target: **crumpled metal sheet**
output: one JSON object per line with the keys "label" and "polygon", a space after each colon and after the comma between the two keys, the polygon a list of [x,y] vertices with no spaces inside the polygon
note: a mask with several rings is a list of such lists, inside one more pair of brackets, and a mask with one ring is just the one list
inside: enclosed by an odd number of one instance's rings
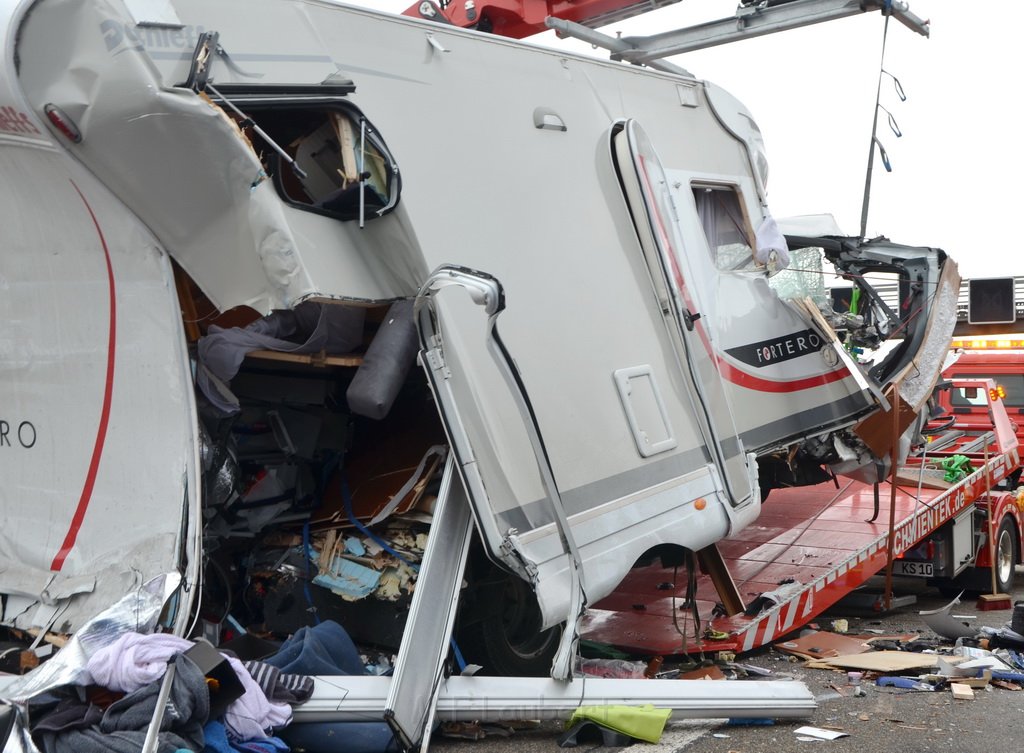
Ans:
{"label": "crumpled metal sheet", "polygon": [[24,712],[21,708],[15,707],[16,716],[14,726],[3,750],[3,753],[39,753],[30,736],[28,726]]}
{"label": "crumpled metal sheet", "polygon": [[952,607],[959,604],[961,593],[945,606],[935,610],[920,611],[919,615],[929,628],[938,635],[951,640],[963,637],[969,638],[977,635],[978,630],[970,627],[950,614]]}
{"label": "crumpled metal sheet", "polygon": [[[81,129],[82,139],[75,154],[146,223],[221,310],[243,303],[263,311],[283,306],[310,292],[277,198],[257,155],[219,110],[191,92],[174,86],[178,81],[165,81],[152,63],[143,44],[132,42],[133,23],[119,4],[102,0],[88,3],[56,1],[37,4],[24,25],[19,52],[23,60],[21,80],[27,97],[39,108],[48,101],[59,105]],[[100,29],[107,33],[82,33],[82,29]]]}
{"label": "crumpled metal sheet", "polygon": [[15,703],[23,703],[40,694],[62,685],[76,684],[83,678],[88,660],[96,651],[110,644],[125,632],[149,633],[153,631],[167,598],[180,584],[180,576],[176,573],[170,573],[151,580],[140,588],[131,592],[81,627],[58,653],[35,669],[4,687],[3,695],[6,700]]}
{"label": "crumpled metal sheet", "polygon": [[[48,102],[59,106],[82,132],[82,140],[71,148],[77,158],[138,216],[220,311],[245,304],[264,314],[309,298],[388,300],[412,295],[427,272],[414,232],[401,211],[368,229],[284,205],[252,144],[218,106],[182,86],[199,29],[217,28],[224,18],[204,10],[202,23],[188,23],[173,35],[136,25],[121,3],[110,0],[40,0],[19,30],[20,79],[26,97],[39,113]],[[286,38],[318,61],[297,80],[275,67],[257,70],[242,79],[293,83],[318,83],[337,69],[311,23],[309,35],[292,26]],[[219,83],[235,74],[220,55],[213,65]],[[281,4],[284,13],[300,20],[305,12],[301,4]],[[247,41],[236,32],[229,35],[233,49]]]}
{"label": "crumpled metal sheet", "polygon": [[949,345],[957,318],[957,306],[961,280],[957,265],[951,258],[946,258],[934,296],[926,337],[900,382],[900,395],[916,411],[920,411],[924,404],[931,395],[949,350]]}

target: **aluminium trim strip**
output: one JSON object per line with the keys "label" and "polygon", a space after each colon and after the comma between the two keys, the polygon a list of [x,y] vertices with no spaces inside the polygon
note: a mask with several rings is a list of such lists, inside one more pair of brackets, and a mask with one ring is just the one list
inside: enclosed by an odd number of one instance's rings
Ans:
{"label": "aluminium trim strip", "polygon": [[404,750],[426,750],[434,717],[436,700],[451,637],[473,529],[470,504],[455,465],[454,455],[448,454],[432,524],[396,662],[394,677],[389,686],[384,716]]}
{"label": "aluminium trim strip", "polygon": [[[568,682],[544,678],[452,676],[441,683],[436,712],[438,721],[565,720],[581,705],[650,705],[673,710],[673,718],[799,718],[809,716],[816,707],[814,696],[803,682],[794,681],[722,682],[710,689],[708,681],[690,680],[615,679],[580,677]],[[364,721],[382,718],[384,703],[392,681],[389,677],[367,676],[317,676],[311,699],[294,709],[293,723]]]}

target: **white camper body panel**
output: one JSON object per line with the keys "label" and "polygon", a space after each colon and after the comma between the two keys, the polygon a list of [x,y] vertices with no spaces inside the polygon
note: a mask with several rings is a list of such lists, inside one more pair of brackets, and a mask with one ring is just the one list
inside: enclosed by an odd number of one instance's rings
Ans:
{"label": "white camper body panel", "polygon": [[0,497],[4,522],[0,530],[0,589],[4,594],[4,624],[66,633],[149,579],[183,567],[193,582],[198,570],[198,449],[191,379],[169,259],[145,228],[87,173],[52,148],[0,136],[0,214],[5,230],[5,247],[0,262],[0,313],[5,325],[0,341],[0,381],[4,386],[3,409],[0,413]]}
{"label": "white camper body panel", "polygon": [[[668,172],[683,171],[676,203],[687,256],[692,258],[707,325],[730,381],[772,394],[771,401],[744,400],[742,431],[758,428],[803,409],[843,402],[841,417],[865,412],[873,401],[857,399],[857,382],[809,346],[795,360],[751,366],[732,363],[724,351],[736,345],[777,340],[800,323],[754,275],[715,268],[689,192],[691,179],[736,188],[750,237],[765,215],[760,186],[763,155],[738,135],[734,121],[750,117],[739,104],[716,88],[716,111],[700,82],[582,58],[489,36],[327,3],[174,3],[181,29],[133,28],[130,18],[102,5],[71,8],[52,0],[35,9],[50,39],[68,36],[66,61],[51,53],[22,67],[22,79],[36,101],[65,101],[73,117],[91,100],[83,119],[98,126],[75,151],[121,195],[133,196],[135,209],[149,224],[173,224],[166,245],[221,306],[260,300],[292,303],[307,296],[383,299],[413,292],[429,270],[450,262],[485,271],[500,279],[513,303],[502,326],[516,358],[551,356],[535,343],[535,333],[583,316],[592,322],[587,340],[576,339],[592,359],[629,328],[635,302],[624,296],[622,280],[637,279],[638,265],[623,252],[635,243],[608,156],[610,129],[617,120],[635,118],[648,132]],[[191,48],[198,30],[216,30],[232,64],[215,59],[211,73],[218,85],[318,84],[341,74],[356,82],[351,100],[380,128],[401,168],[404,186],[398,212],[353,234],[354,223],[340,223],[286,206],[283,219],[264,204],[258,163],[226,124],[204,126],[204,143],[130,116],[153,107],[169,116],[152,121],[196,125],[196,119],[214,120],[197,99],[175,88],[188,78]],[[238,207],[240,190],[250,193],[252,233],[212,242],[202,233]],[[194,176],[190,192],[184,195],[173,186],[150,192],[146,177],[187,165]],[[253,269],[262,264],[269,280],[263,293],[243,287],[237,272],[225,283],[223,269]],[[96,71],[89,93],[53,73],[78,66]],[[719,308],[740,307],[742,327],[718,320]],[[231,155],[229,174],[197,149]],[[125,70],[143,81],[130,88],[147,98],[125,95]],[[140,153],[124,154],[125,142],[162,145],[159,151],[132,145]],[[589,458],[594,447],[586,442],[575,449],[578,457]],[[77,32],[84,27],[104,30],[91,39]],[[189,233],[169,218],[188,217]],[[562,484],[571,489],[583,480],[569,477]]]}
{"label": "white camper body panel", "polygon": [[[759,269],[725,270],[717,265],[694,200],[694,182],[728,188],[740,212],[739,235],[753,244],[754,229],[766,216],[761,168],[754,138],[722,123],[747,114],[715,112],[700,81],[562,54],[480,34],[323,2],[177,0],[166,7],[174,20],[137,17],[117,1],[43,0],[21,6],[16,74],[8,45],[4,87],[20,89],[34,118],[55,104],[82,133],[78,144],[52,131],[56,141],[128,206],[220,308],[247,304],[262,311],[316,299],[352,305],[415,296],[431,270],[453,263],[485,273],[500,283],[505,302],[498,329],[521,382],[517,397],[489,355],[491,327],[474,303],[453,293],[433,302],[440,338],[434,350],[452,399],[440,407],[452,444],[465,446],[460,458],[479,525],[495,557],[535,582],[546,625],[571,617],[570,550],[580,552],[587,599],[605,596],[642,552],[662,542],[699,550],[755,519],[759,509],[755,464],[744,436],[808,410],[815,420],[757,440],[759,445],[850,423],[876,405],[845,367],[828,364],[815,347],[751,373],[728,360],[726,346],[779,340],[809,327],[769,290]],[[402,193],[397,209],[384,217],[345,222],[284,199],[277,189],[287,168],[263,160],[224,109],[186,87],[197,36],[215,30],[224,54],[214,54],[209,74],[216,87],[307,86],[305,107],[335,105],[308,101],[308,87],[351,77],[356,91],[344,98],[372,121],[401,171]],[[613,156],[612,133],[628,119],[645,128],[668,177],[679,247],[676,272],[660,284],[637,236],[637,200],[624,194]],[[692,368],[678,317],[659,293],[666,285],[691,297],[704,368]],[[257,107],[256,120],[290,106],[270,97]],[[732,403],[718,380],[753,391]],[[557,529],[559,515],[568,520],[573,547]],[[545,487],[542,465],[549,467],[556,493]],[[150,398],[155,393],[140,375],[138,389]],[[533,439],[522,405],[536,421]]]}
{"label": "white camper body panel", "polygon": [[[38,110],[54,102],[82,129],[82,141],[70,150],[133,208],[216,302],[289,305],[305,299],[383,300],[414,292],[426,269],[450,261],[484,270],[501,281],[510,303],[500,325],[544,437],[565,515],[581,519],[587,597],[606,595],[642,551],[663,541],[701,549],[757,516],[753,461],[740,454],[748,471],[730,501],[702,438],[691,385],[680,371],[670,332],[666,327],[611,165],[609,130],[618,115],[635,109],[654,119],[668,107],[682,111],[678,88],[697,84],[633,73],[460,31],[442,42],[453,46],[451,55],[432,52],[425,25],[319,3],[175,4],[176,12],[187,29],[218,29],[228,54],[268,83],[318,83],[340,68],[353,73],[368,94],[350,97],[374,119],[401,167],[404,191],[398,212],[368,223],[366,231],[280,202],[253,152],[223,115],[179,84],[188,76],[189,50],[169,51],[147,42],[176,39],[147,28],[131,32],[131,19],[115,4],[73,5],[56,0],[35,5],[27,16],[19,45],[21,83]],[[468,381],[461,400],[461,420],[471,428],[473,453],[486,478],[486,498],[473,500],[496,555],[510,534],[533,533],[529,550],[504,556],[539,585],[546,624],[565,620],[571,600],[549,498],[537,476],[533,451],[524,439],[521,412],[505,398],[507,388],[482,357],[482,320],[455,308],[442,315],[447,356]],[[693,122],[694,137],[716,147],[690,148],[675,159],[697,159],[699,169],[743,176],[746,155],[704,110]],[[458,149],[424,149],[424,128],[409,112],[434,112],[443,122],[472,123]],[[533,113],[552,102],[567,131],[536,128]],[[482,109],[466,94],[484,80],[496,106]],[[645,456],[638,448],[654,432],[673,437]],[[616,387],[616,376],[640,370],[635,389]],[[222,86],[236,73],[219,61],[214,78]],[[621,535],[623,520],[633,518],[635,535]],[[66,77],[67,69],[92,70],[91,77]],[[389,261],[389,252],[405,261],[397,274]],[[267,34],[268,29],[294,29],[294,35]],[[698,498],[711,503],[702,511],[691,507]],[[238,23],[255,11],[258,23]]]}

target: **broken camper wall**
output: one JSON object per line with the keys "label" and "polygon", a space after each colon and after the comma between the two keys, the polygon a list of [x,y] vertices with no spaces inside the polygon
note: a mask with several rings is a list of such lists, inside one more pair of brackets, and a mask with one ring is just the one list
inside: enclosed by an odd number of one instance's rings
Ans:
{"label": "broken camper wall", "polygon": [[[697,83],[521,47],[467,32],[452,32],[450,55],[429,44],[434,27],[316,3],[216,4],[175,4],[185,29],[217,29],[228,57],[214,60],[215,83],[235,96],[254,82],[311,85],[351,77],[357,92],[343,97],[367,115],[401,170],[402,193],[392,212],[359,225],[283,200],[277,189],[288,179],[256,137],[250,146],[220,108],[178,86],[189,78],[189,56],[170,36],[129,34],[132,19],[116,4],[79,5],[52,1],[32,6],[19,43],[21,83],[37,108],[54,101],[82,128],[82,142],[69,148],[147,222],[219,310],[247,302],[260,310],[310,299],[379,303],[414,294],[427,269],[449,260],[488,271],[501,281],[509,304],[501,320],[502,333],[525,379],[570,517],[601,509],[615,513],[615,522],[592,528],[580,546],[592,559],[610,558],[619,564],[588,571],[588,592],[593,598],[609,590],[636,556],[657,542],[678,541],[698,549],[754,517],[756,502],[737,510],[717,502],[699,516],[689,503],[700,497],[721,498],[703,449],[702,418],[694,412],[688,378],[679,368],[679,349],[650,286],[650,271],[636,248],[636,235],[609,158],[609,129],[619,116],[641,114],[673,163],[744,186],[750,216],[761,213],[745,147],[721,129],[701,100]],[[545,623],[565,618],[566,568],[520,417],[496,371],[468,356],[482,398],[473,405],[484,446],[477,448],[489,470],[487,489],[496,493],[496,524],[535,530],[528,554],[548,566],[542,576]],[[639,454],[611,374],[640,363],[651,366],[678,445],[647,460]],[[486,345],[480,317],[442,316],[446,340],[473,354]],[[458,146],[437,150],[411,112],[436,114],[439,135],[459,123]],[[551,102],[566,130],[552,129],[534,116]],[[67,69],[91,70],[89,77],[66,77]],[[246,58],[248,69],[232,68],[233,55]],[[472,92],[482,92],[493,107],[480,107]],[[605,535],[616,531],[614,552]]]}

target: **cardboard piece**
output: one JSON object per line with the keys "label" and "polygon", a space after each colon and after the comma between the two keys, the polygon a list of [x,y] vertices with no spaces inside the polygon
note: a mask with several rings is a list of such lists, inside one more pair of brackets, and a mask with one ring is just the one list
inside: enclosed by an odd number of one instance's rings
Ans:
{"label": "cardboard piece", "polygon": [[783,652],[811,659],[819,659],[864,653],[871,650],[871,646],[864,640],[856,637],[823,631],[815,631],[802,636],[794,640],[788,640],[774,644],[775,648]]}
{"label": "cardboard piece", "polygon": [[982,670],[981,676],[971,677],[963,677],[957,678],[957,683],[960,684],[966,685],[971,688],[984,688],[991,683],[992,679],[991,670]]}
{"label": "cardboard piece", "polygon": [[[810,668],[825,669],[849,669],[882,673],[897,672],[919,669],[923,670],[935,668],[940,657],[938,655],[899,651],[876,651],[862,654],[840,656],[809,662],[806,666]],[[944,657],[949,663],[958,663],[959,657]]]}
{"label": "cardboard piece", "polygon": [[994,680],[990,683],[994,686],[1005,690],[1016,691],[1024,690],[1020,684],[1001,680]]}
{"label": "cardboard piece", "polygon": [[693,680],[725,680],[725,674],[715,665],[702,667],[680,674],[678,679]]}

